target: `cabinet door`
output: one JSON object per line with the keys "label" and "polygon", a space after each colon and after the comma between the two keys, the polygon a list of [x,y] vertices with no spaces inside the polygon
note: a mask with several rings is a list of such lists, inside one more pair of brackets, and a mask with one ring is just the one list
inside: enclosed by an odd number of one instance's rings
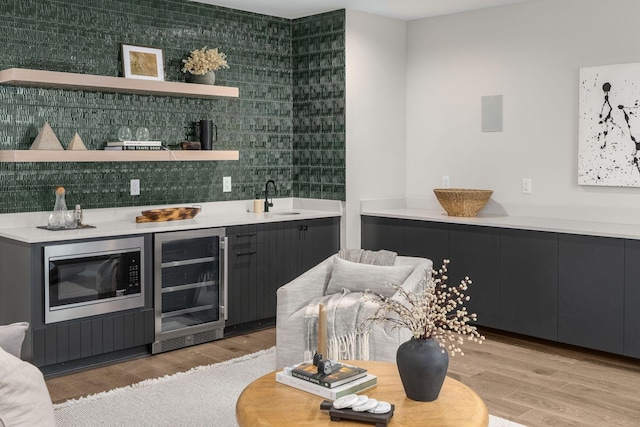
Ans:
{"label": "cabinet door", "polygon": [[558,341],[565,343],[619,354],[623,351],[624,295],[624,240],[600,237],[559,234],[558,325]]}
{"label": "cabinet door", "polygon": [[284,264],[283,269],[283,281],[280,285],[287,283],[335,253],[339,250],[339,218],[321,218],[311,220],[284,222],[278,227],[282,235],[277,236]]}
{"label": "cabinet door", "polygon": [[257,234],[256,225],[242,225],[228,228],[230,250],[228,254],[229,273],[228,286],[228,308],[226,326],[231,326],[251,321],[257,319],[257,297],[256,293],[258,264],[257,249]]}
{"label": "cabinet door", "polygon": [[282,274],[282,269],[278,270],[280,255],[277,236],[278,230],[276,222],[261,225],[262,231],[258,234],[262,234],[262,241],[259,245],[257,264],[258,264],[258,319],[268,319],[276,316],[276,290],[282,283],[279,274]]}
{"label": "cabinet door", "polygon": [[624,295],[625,299],[624,316],[624,346],[623,355],[636,358],[640,358],[640,259],[640,240],[625,240],[625,284]]}
{"label": "cabinet door", "polygon": [[552,233],[504,229],[501,233],[500,264],[501,268],[500,289],[500,329],[536,337],[553,340],[557,340],[557,293],[558,271],[558,239],[556,234]]}
{"label": "cabinet door", "polygon": [[361,221],[361,245],[363,249],[374,250],[381,250],[383,249],[397,252],[399,254],[404,255],[404,220],[378,217],[362,216]]}
{"label": "cabinet door", "polygon": [[278,233],[277,237],[280,260],[280,267],[279,277],[282,284],[288,283],[302,273],[302,262],[303,258],[300,249],[300,242],[301,238],[303,221],[278,222]]}
{"label": "cabinet door", "polygon": [[363,249],[376,250],[384,249],[396,252],[400,255],[422,257],[430,259],[434,262],[434,265],[439,266],[445,258],[449,258],[449,224],[401,219],[371,217],[363,216],[361,222],[362,231],[361,242]]}
{"label": "cabinet door", "polygon": [[300,274],[308,270],[321,262],[330,256],[338,252],[340,243],[339,240],[339,218],[334,217],[304,221],[302,231],[300,238],[302,258]]}
{"label": "cabinet door", "polygon": [[465,305],[469,313],[475,313],[479,316],[476,324],[494,328],[499,328],[500,290],[500,230],[486,227],[458,225],[451,225],[450,246],[449,285],[456,285],[467,276],[473,281],[466,294],[471,298]]}
{"label": "cabinet door", "polygon": [[403,232],[404,236],[404,249],[402,255],[421,257],[431,259],[436,267],[440,266],[443,260],[450,258],[449,224],[443,223],[429,222],[409,220],[404,220],[404,228]]}

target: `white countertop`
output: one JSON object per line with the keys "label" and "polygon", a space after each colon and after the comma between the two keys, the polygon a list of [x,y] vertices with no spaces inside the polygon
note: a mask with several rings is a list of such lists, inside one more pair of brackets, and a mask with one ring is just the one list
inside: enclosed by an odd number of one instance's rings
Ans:
{"label": "white countertop", "polygon": [[[84,223],[97,227],[56,231],[36,228],[47,224],[49,212],[44,212],[0,215],[0,237],[6,238],[26,243],[37,243],[150,233],[264,223],[342,216],[342,205],[341,201],[305,199],[273,199],[274,206],[269,213],[252,213],[253,201],[218,202],[195,204],[189,204],[88,210],[84,210]],[[196,206],[202,206],[202,210],[194,219],[148,223],[136,223],[135,218],[143,210],[180,206]]]}
{"label": "white countertop", "polygon": [[400,199],[389,199],[385,201],[361,201],[361,215],[414,220],[504,228],[551,232],[619,238],[634,239],[640,240],[640,224],[620,223],[556,218],[484,213],[481,211],[477,217],[449,217],[442,208],[414,203]]}

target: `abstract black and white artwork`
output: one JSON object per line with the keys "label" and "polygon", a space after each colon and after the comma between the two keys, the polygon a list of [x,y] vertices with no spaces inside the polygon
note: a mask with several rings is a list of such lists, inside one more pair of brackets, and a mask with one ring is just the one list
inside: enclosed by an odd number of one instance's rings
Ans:
{"label": "abstract black and white artwork", "polygon": [[584,185],[640,187],[640,63],[625,64],[580,68],[579,132],[578,163],[578,184]]}

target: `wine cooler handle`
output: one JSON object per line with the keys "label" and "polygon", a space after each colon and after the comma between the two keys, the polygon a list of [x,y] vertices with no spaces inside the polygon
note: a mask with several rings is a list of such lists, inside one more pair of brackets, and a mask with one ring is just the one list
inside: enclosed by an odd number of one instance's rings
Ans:
{"label": "wine cooler handle", "polygon": [[225,236],[221,242],[221,248],[220,248],[223,253],[223,263],[222,267],[223,289],[224,296],[223,300],[224,306],[223,305],[224,317],[225,321],[228,320],[228,250],[227,252],[228,244],[228,237]]}

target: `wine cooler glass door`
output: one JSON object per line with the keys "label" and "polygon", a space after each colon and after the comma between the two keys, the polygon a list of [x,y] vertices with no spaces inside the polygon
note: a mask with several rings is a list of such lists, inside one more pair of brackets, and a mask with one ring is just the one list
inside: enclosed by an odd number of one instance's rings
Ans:
{"label": "wine cooler glass door", "polygon": [[155,245],[156,258],[155,262],[156,268],[155,281],[156,339],[174,338],[181,335],[197,333],[213,328],[222,329],[224,325],[224,303],[226,291],[224,229],[213,229],[157,234]]}

